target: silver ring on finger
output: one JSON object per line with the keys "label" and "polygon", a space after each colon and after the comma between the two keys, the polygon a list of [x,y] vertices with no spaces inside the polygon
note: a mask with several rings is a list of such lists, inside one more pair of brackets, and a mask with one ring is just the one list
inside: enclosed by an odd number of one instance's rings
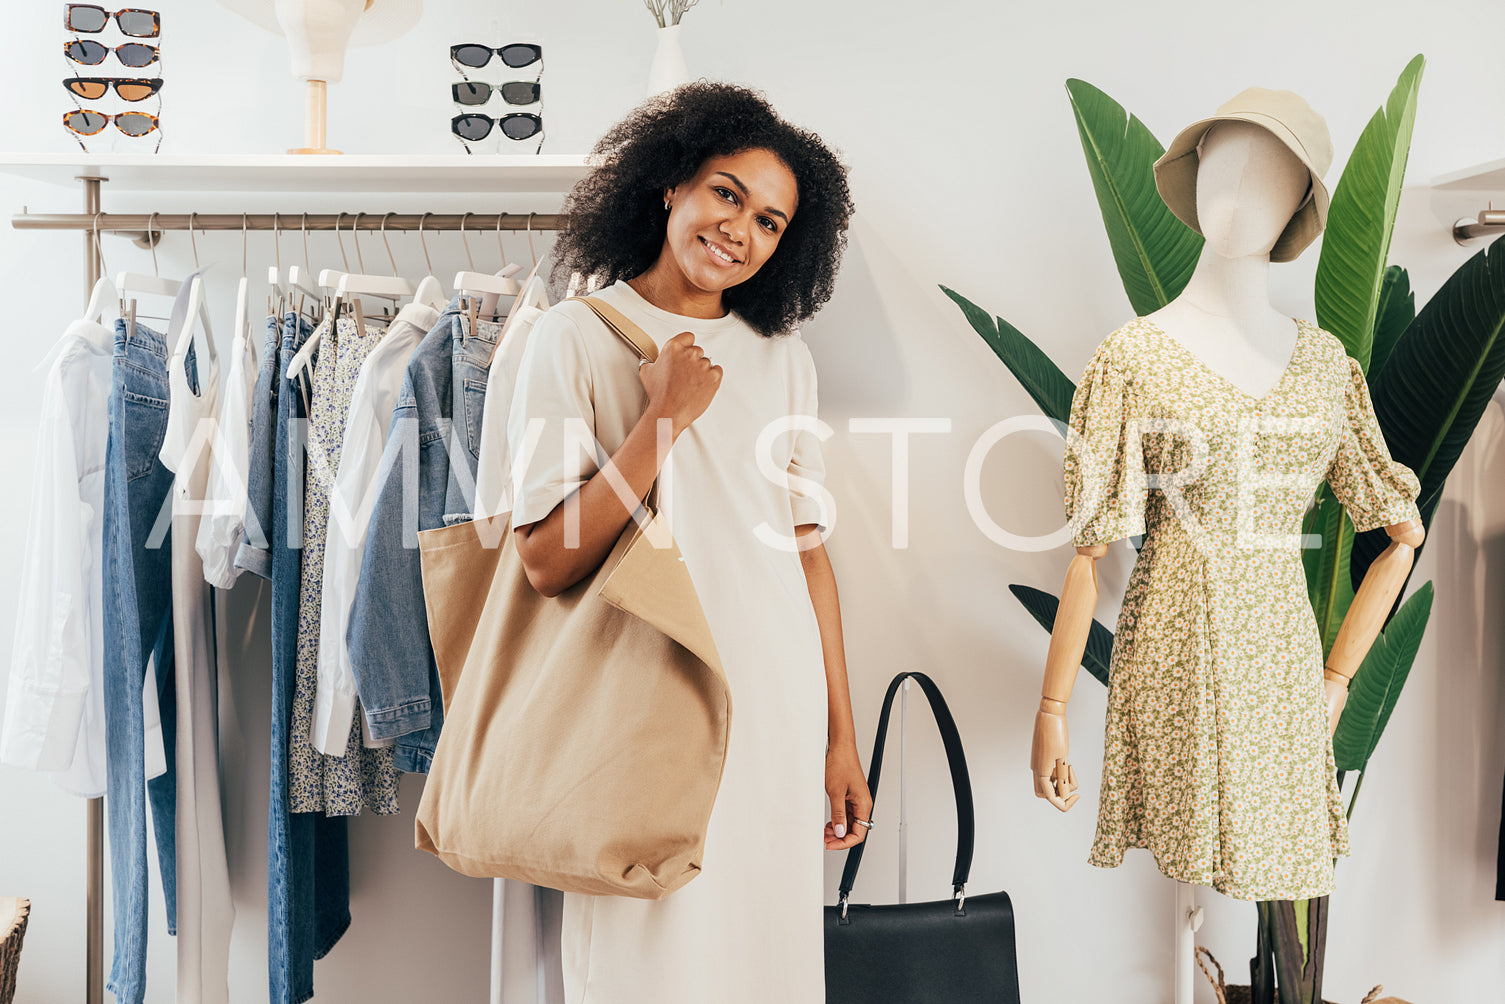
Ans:
{"label": "silver ring on finger", "polygon": [[870,830],[874,825],[871,820],[854,819],[853,821],[855,825],[861,825]]}

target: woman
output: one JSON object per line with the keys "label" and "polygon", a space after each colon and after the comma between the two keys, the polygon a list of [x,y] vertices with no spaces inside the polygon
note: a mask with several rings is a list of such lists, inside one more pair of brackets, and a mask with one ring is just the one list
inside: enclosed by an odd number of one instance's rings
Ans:
{"label": "woman", "polygon": [[[566,1000],[573,1002],[823,1001],[822,863],[814,831],[823,786],[832,807],[822,843],[830,850],[850,848],[867,835],[871,802],[855,745],[836,586],[821,535],[826,511],[818,440],[811,431],[788,432],[791,415],[812,427],[817,406],[814,364],[794,325],[812,315],[831,295],[852,208],[843,166],[817,137],[783,122],[761,96],[740,87],[700,82],[651,100],[607,133],[594,150],[595,169],[571,193],[556,249],[556,280],[579,274],[609,284],[594,294],[644,329],[661,349],[656,363],[643,364],[581,303],[561,302],[535,325],[524,353],[508,425],[512,457],[529,459],[515,475],[514,538],[532,584],[547,596],[559,593],[600,567],[631,515],[598,463],[606,457],[640,500],[660,474],[659,431],[672,438],[672,473],[659,485],[672,528],[701,600],[731,687],[733,716],[725,770],[709,826],[701,875],[662,901],[566,895],[563,944]],[[566,437],[582,421],[598,443],[594,457]],[[527,431],[542,424],[543,436],[526,446]],[[560,504],[578,491],[578,512]]]}

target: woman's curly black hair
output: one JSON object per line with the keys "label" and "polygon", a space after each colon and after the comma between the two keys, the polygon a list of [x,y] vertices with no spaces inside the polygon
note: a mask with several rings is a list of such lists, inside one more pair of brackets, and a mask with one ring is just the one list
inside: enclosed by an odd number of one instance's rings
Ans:
{"label": "woman's curly black hair", "polygon": [[846,224],[853,210],[844,165],[817,135],[784,122],[760,93],[738,86],[699,80],[648,100],[607,132],[592,150],[593,170],[570,191],[555,248],[554,280],[562,285],[572,273],[596,277],[605,284],[645,273],[660,255],[665,237],[664,191],[693,177],[708,158],[764,148],[777,156],[793,172],[798,188],[798,206],[774,253],[753,277],[724,291],[725,304],[765,337],[784,333],[815,314],[830,298],[846,242]]}

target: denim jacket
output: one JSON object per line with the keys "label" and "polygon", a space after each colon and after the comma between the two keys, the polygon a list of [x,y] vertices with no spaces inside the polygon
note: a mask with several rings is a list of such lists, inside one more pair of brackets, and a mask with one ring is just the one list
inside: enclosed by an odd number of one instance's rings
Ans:
{"label": "denim jacket", "polygon": [[456,297],[411,357],[390,425],[378,478],[379,492],[371,520],[347,636],[353,673],[370,736],[376,740],[395,739],[395,763],[403,771],[427,773],[442,725],[442,703],[437,668],[429,639],[417,533],[471,519],[488,369],[501,324],[477,321],[474,332]]}

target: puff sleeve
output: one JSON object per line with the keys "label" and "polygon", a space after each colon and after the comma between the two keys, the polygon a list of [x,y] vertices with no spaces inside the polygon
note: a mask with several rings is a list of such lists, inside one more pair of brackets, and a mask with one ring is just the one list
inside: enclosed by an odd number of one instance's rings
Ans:
{"label": "puff sleeve", "polygon": [[1131,376],[1113,356],[1109,340],[1103,342],[1093,354],[1072,399],[1064,459],[1065,509],[1074,546],[1089,546],[1145,533],[1146,484],[1136,388]]}
{"label": "puff sleeve", "polygon": [[1418,479],[1410,469],[1392,458],[1379,426],[1365,378],[1358,362],[1349,357],[1349,379],[1345,388],[1345,415],[1338,446],[1327,475],[1327,481],[1347,511],[1358,533],[1420,517],[1416,501],[1420,488]]}

